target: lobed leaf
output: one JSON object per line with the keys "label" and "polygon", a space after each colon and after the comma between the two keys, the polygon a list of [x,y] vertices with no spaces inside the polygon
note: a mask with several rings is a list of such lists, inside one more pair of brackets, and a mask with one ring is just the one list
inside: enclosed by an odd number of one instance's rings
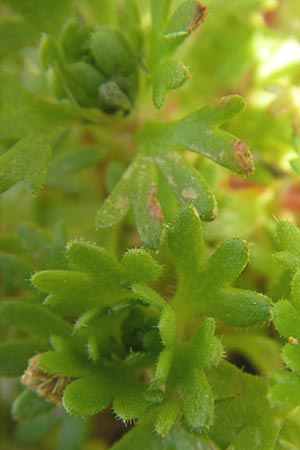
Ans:
{"label": "lobed leaf", "polygon": [[168,238],[169,247],[178,270],[183,272],[185,276],[190,277],[192,276],[200,270],[204,262],[204,252],[202,226],[198,213],[192,206],[186,206],[179,211],[172,227],[170,230]]}
{"label": "lobed leaf", "polygon": [[42,292],[53,294],[60,296],[64,296],[71,295],[74,291],[77,295],[80,293],[84,294],[87,290],[89,292],[92,288],[93,279],[90,274],[83,272],[74,271],[68,270],[48,270],[44,271],[38,272],[32,276],[31,280],[34,286]]}
{"label": "lobed leaf", "polygon": [[124,379],[122,383],[122,388],[117,394],[113,402],[113,409],[118,418],[119,418],[125,422],[134,420],[140,418],[144,413],[148,405],[149,405],[145,398],[145,393],[146,389],[144,384],[137,380],[133,380],[128,384]]}
{"label": "lobed leaf", "polygon": [[77,377],[81,377],[89,374],[93,370],[93,366],[88,362],[80,352],[72,351],[68,350],[64,351],[63,350],[59,351],[50,351],[40,354],[37,363],[38,367],[44,371],[44,372],[60,376],[64,376],[76,378]]}
{"label": "lobed leaf", "polygon": [[163,61],[157,66],[153,75],[153,103],[155,107],[159,109],[165,104],[169,91],[175,90],[184,85],[187,80],[191,77],[189,69],[187,66],[172,59],[168,59]]}
{"label": "lobed leaf", "polygon": [[69,384],[64,391],[63,400],[63,405],[67,412],[73,415],[83,417],[95,414],[106,408],[112,400],[115,394],[113,378],[109,373],[102,372],[97,374],[85,376]]}
{"label": "lobed leaf", "polygon": [[75,265],[86,272],[94,274],[99,282],[104,282],[108,283],[117,282],[120,276],[120,263],[106,250],[94,244],[79,240],[72,240],[67,244],[66,251],[67,256],[72,262]]}
{"label": "lobed leaf", "polygon": [[248,174],[254,171],[253,163],[250,152],[246,144],[228,132],[218,129],[218,126],[241,111],[245,108],[245,101],[241,96],[231,95],[217,100],[213,103],[177,121],[164,126],[159,133],[159,138],[161,142],[165,142],[168,148],[172,147],[180,149],[184,148],[207,157],[236,173]]}
{"label": "lobed leaf", "polygon": [[142,249],[130,249],[122,256],[122,263],[123,279],[127,282],[147,283],[158,278],[161,274],[163,269],[155,260],[149,253]]}
{"label": "lobed leaf", "polygon": [[189,429],[194,431],[199,430],[203,431],[208,429],[212,425],[214,410],[214,397],[205,375],[203,371],[195,370],[183,380],[183,386],[182,409],[184,420]]}

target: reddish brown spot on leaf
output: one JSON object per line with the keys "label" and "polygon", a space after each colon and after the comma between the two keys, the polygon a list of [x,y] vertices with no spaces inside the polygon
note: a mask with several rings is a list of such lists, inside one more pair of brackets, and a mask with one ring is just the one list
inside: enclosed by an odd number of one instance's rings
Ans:
{"label": "reddish brown spot on leaf", "polygon": [[244,142],[240,140],[236,140],[233,144],[233,149],[236,159],[239,170],[242,173],[249,174],[254,172],[254,166],[250,151],[249,150],[247,146]]}
{"label": "reddish brown spot on leaf", "polygon": [[155,185],[154,184],[151,188],[149,196],[149,206],[150,214],[155,218],[160,221],[164,220],[163,219],[163,213],[160,204],[158,203],[157,196],[157,186]]}
{"label": "reddish brown spot on leaf", "polygon": [[290,344],[294,345],[298,345],[299,342],[298,339],[297,339],[292,336],[290,336],[288,340]]}
{"label": "reddish brown spot on leaf", "polygon": [[197,2],[197,3],[194,15],[192,19],[189,24],[188,30],[191,32],[192,32],[198,28],[204,21],[208,13],[207,8],[207,6],[199,2]]}

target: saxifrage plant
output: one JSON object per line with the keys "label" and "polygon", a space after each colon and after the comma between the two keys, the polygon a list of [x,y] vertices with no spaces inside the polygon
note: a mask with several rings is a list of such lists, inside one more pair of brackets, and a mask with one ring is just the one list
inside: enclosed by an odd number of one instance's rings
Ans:
{"label": "saxifrage plant", "polygon": [[1,0],[0,35],[2,39],[1,59],[0,186],[3,211],[0,260],[2,277],[0,371],[3,381],[3,444],[8,448],[151,450],[297,450],[300,446],[300,281],[299,180],[299,29],[300,13],[298,3],[255,0],[234,2],[183,0],[125,0],[118,2],[85,0],[33,1]]}

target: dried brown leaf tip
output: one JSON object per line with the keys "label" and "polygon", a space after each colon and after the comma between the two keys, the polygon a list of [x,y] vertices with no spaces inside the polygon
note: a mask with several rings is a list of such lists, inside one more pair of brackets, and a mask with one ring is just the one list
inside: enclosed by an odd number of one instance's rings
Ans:
{"label": "dried brown leaf tip", "polygon": [[37,354],[29,360],[28,366],[21,378],[22,383],[32,390],[36,392],[40,396],[44,397],[49,401],[58,404],[60,404],[65,387],[72,381],[71,378],[62,376],[55,376],[55,375],[46,373],[39,368],[37,364],[38,359],[40,355]]}
{"label": "dried brown leaf tip", "polygon": [[207,6],[201,3],[202,2],[197,2],[196,8],[195,9],[195,13],[192,19],[189,24],[189,26],[188,28],[190,32],[192,32],[198,28],[204,21],[207,16],[208,13]]}
{"label": "dried brown leaf tip", "polygon": [[254,166],[250,151],[249,150],[247,146],[244,142],[240,140],[236,140],[233,144],[233,149],[236,160],[239,170],[241,173],[250,174],[254,172]]}

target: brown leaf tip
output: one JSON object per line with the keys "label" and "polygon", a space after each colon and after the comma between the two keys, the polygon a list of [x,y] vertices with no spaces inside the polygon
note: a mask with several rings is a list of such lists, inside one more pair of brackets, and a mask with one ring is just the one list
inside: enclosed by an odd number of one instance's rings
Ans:
{"label": "brown leaf tip", "polygon": [[236,140],[233,144],[233,149],[237,164],[240,172],[244,173],[248,175],[254,172],[254,166],[250,151],[246,144],[242,141],[240,140]]}
{"label": "brown leaf tip", "polygon": [[160,205],[157,199],[157,187],[156,185],[152,185],[149,195],[149,206],[150,214],[156,219],[160,221],[163,221],[163,213]]}
{"label": "brown leaf tip", "polygon": [[207,10],[207,6],[201,3],[202,2],[197,2],[194,15],[189,24],[188,30],[191,32],[192,32],[198,28],[204,21],[207,16],[208,12]]}

